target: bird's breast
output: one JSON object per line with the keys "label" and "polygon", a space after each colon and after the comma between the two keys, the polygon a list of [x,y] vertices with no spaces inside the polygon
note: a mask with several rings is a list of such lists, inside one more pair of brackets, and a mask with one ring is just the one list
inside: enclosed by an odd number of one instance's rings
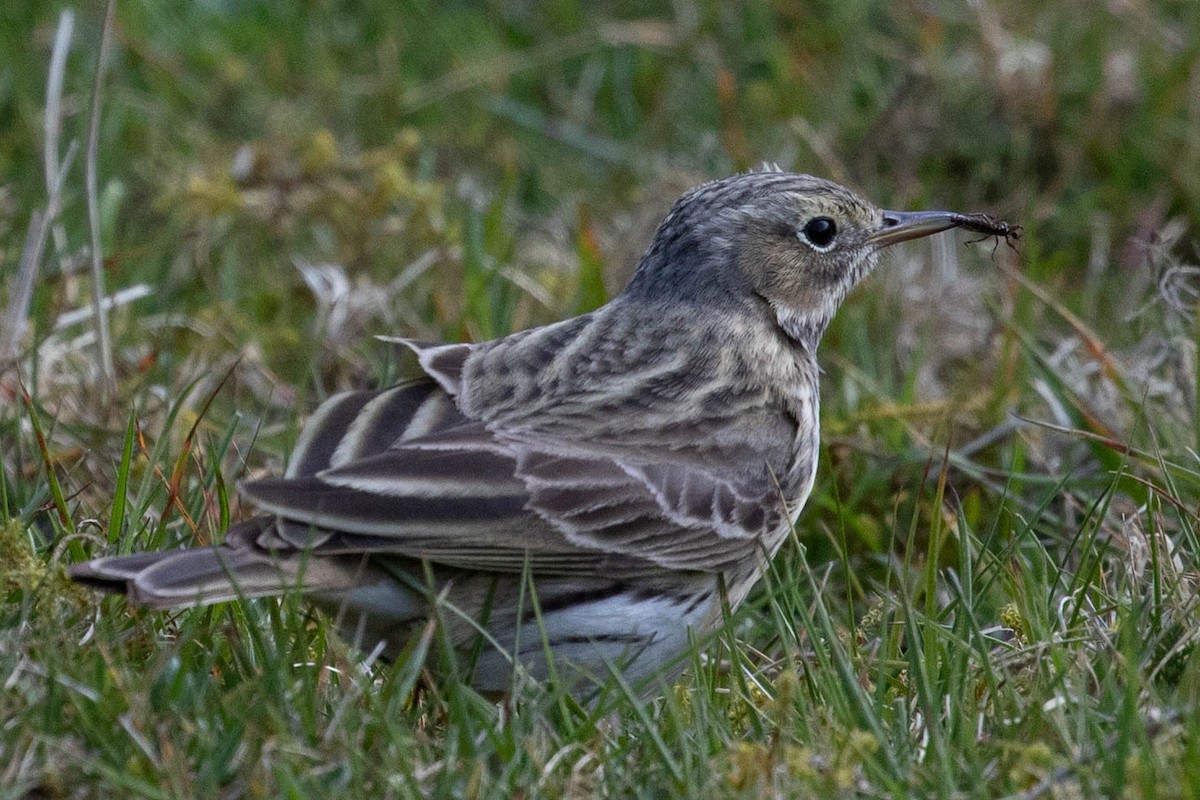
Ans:
{"label": "bird's breast", "polygon": [[791,458],[787,471],[787,479],[782,483],[790,520],[794,523],[808,498],[814,483],[819,459],[820,428],[819,411],[819,392],[815,380],[801,382],[792,392],[788,405],[795,429]]}

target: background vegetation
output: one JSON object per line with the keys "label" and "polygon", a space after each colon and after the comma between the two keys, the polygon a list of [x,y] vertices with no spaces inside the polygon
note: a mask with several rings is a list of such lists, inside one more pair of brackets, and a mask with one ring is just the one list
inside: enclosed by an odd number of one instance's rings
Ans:
{"label": "background vegetation", "polygon": [[[61,8],[53,2],[0,5],[0,303],[12,304],[34,209],[45,208],[58,166],[72,149],[23,332],[0,362],[0,789],[2,797],[426,797],[921,796],[1200,796],[1200,655],[1196,655],[1200,480],[1196,358],[1200,215],[1200,4],[1179,0],[711,2],[205,2],[120,1],[103,74],[95,152],[86,146],[104,13],[95,3],[77,8],[58,114],[47,100],[47,76]],[[907,248],[845,307],[823,345],[825,447],[816,491],[770,577],[669,695],[644,705],[613,684],[594,708],[580,708],[553,688],[525,687],[495,706],[453,680],[426,678],[440,658],[435,635],[417,639],[406,663],[365,665],[294,599],[162,615],[68,586],[62,565],[90,554],[208,541],[240,514],[234,481],[282,466],[302,419],[331,391],[392,379],[412,367],[371,338],[379,332],[448,339],[482,339],[586,310],[618,290],[662,215],[683,188],[764,161],[849,182],[886,207],[986,210],[1026,226],[1019,253],[949,237]],[[107,381],[93,330],[86,164],[92,163],[116,379]],[[45,129],[61,132],[47,170]]]}

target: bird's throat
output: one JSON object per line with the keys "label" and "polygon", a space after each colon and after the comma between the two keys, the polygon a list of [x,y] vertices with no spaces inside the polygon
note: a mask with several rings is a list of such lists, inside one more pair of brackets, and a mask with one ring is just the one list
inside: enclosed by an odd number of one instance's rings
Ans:
{"label": "bird's throat", "polygon": [[814,354],[822,336],[836,310],[836,305],[829,309],[805,310],[794,309],[783,306],[774,306],[776,322],[787,338],[796,346],[810,353]]}

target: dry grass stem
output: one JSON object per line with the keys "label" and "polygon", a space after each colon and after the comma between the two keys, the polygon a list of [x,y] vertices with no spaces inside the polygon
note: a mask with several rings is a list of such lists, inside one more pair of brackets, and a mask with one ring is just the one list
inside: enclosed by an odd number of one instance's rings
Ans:
{"label": "dry grass stem", "polygon": [[105,69],[111,45],[115,0],[108,0],[101,37],[101,45],[96,68],[91,103],[86,158],[86,192],[89,227],[91,242],[91,259],[93,286],[94,325],[101,357],[101,370],[103,391],[108,395],[115,391],[115,367],[109,327],[108,308],[104,301],[105,295],[102,249],[99,215],[97,154],[99,135],[99,125]]}
{"label": "dry grass stem", "polygon": [[32,211],[19,265],[0,329],[0,369],[7,369],[18,354],[20,341],[28,318],[28,312],[47,236],[60,208],[63,177],[69,170],[76,148],[72,145],[60,163],[57,154],[62,124],[62,98],[63,76],[73,28],[74,17],[71,11],[65,10],[60,17],[54,41],[48,76],[45,110],[45,166],[47,199],[46,208]]}

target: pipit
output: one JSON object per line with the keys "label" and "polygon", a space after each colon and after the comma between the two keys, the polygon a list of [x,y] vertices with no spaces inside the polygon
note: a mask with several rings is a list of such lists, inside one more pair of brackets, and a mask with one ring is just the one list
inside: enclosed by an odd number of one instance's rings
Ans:
{"label": "pipit", "polygon": [[434,614],[456,648],[477,649],[471,681],[482,691],[505,691],[517,662],[539,678],[554,669],[574,682],[605,678],[617,667],[632,682],[674,671],[690,639],[716,627],[724,604],[737,609],[787,536],[814,485],[819,439],[817,346],[826,327],[851,288],[873,270],[883,247],[961,226],[980,230],[979,214],[883,211],[838,183],[766,169],[700,185],[679,199],[661,225],[627,287],[607,305],[582,316],[477,344],[434,344],[397,339],[414,351],[425,376],[386,389],[340,393],[320,406],[305,426],[283,477],[245,482],[240,492],[267,514],[230,527],[220,546],[99,558],[72,568],[76,581],[127,594],[134,604],[163,608],[273,595],[296,589],[335,615],[342,633],[362,648],[394,656]]}

